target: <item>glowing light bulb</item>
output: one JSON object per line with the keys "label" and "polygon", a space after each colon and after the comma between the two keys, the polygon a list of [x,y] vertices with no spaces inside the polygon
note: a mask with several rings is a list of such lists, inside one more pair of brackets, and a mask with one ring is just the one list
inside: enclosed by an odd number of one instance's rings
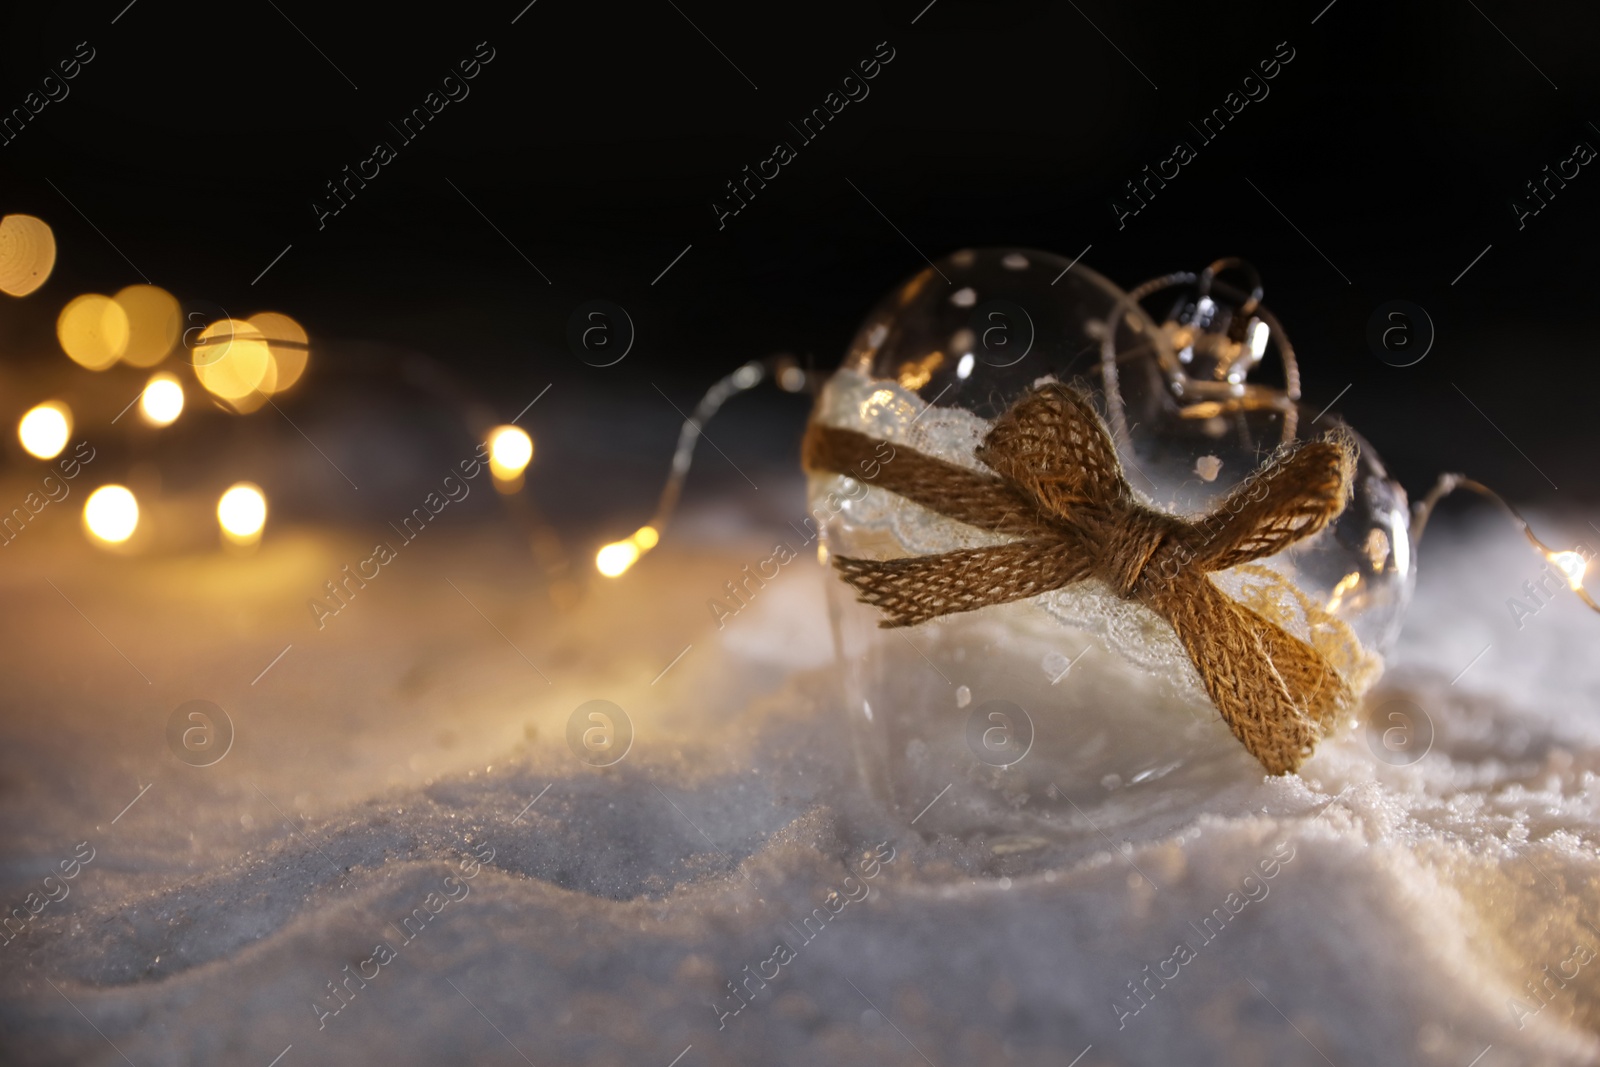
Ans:
{"label": "glowing light bulb", "polygon": [[142,368],[152,367],[164,360],[178,342],[183,321],[179,303],[170,293],[154,285],[142,284],[127,287],[118,292],[113,299],[126,318],[128,326],[128,338],[121,358],[130,365]]}
{"label": "glowing light bulb", "polygon": [[272,356],[265,338],[257,327],[243,320],[221,319],[209,325],[200,333],[193,346],[192,359],[195,373],[204,388],[237,411],[252,410],[265,401],[256,395],[263,386],[270,389],[269,376],[275,373]]}
{"label": "glowing light bulb", "polygon": [[488,439],[491,471],[496,479],[510,481],[517,479],[529,464],[534,453],[534,445],[529,435],[519,428],[509,425],[498,427],[490,432]]}
{"label": "glowing light bulb", "polygon": [[91,370],[100,371],[108,368],[124,355],[130,339],[130,326],[127,314],[121,306],[110,298],[97,294],[85,294],[75,298],[64,307],[57,320],[57,336],[63,351],[75,362]]}
{"label": "glowing light bulb", "polygon": [[260,332],[267,343],[274,367],[270,387],[263,386],[264,392],[277,393],[286,390],[300,378],[306,368],[309,357],[308,336],[303,328],[289,316],[274,312],[262,312],[251,316],[246,321]]}
{"label": "glowing light bulb", "polygon": [[612,578],[618,577],[624,573],[638,560],[640,553],[638,546],[630,539],[609,544],[601,548],[596,555],[596,567],[602,575]]}
{"label": "glowing light bulb", "polygon": [[1575,551],[1546,552],[1547,559],[1554,564],[1574,591],[1583,590],[1583,579],[1588,562]]}
{"label": "glowing light bulb", "polygon": [[225,537],[235,544],[248,545],[258,542],[263,531],[267,510],[264,495],[258,486],[248,482],[240,482],[229,488],[220,498],[217,507],[218,520]]}
{"label": "glowing light bulb", "polygon": [[0,291],[15,297],[26,296],[42,286],[51,274],[56,258],[56,243],[51,228],[42,220],[30,215],[12,214],[0,219]]}
{"label": "glowing light bulb", "polygon": [[131,491],[121,485],[105,485],[94,491],[85,502],[84,513],[84,524],[94,538],[110,544],[118,544],[127,540],[136,529],[139,519],[139,511],[136,499]]}
{"label": "glowing light bulb", "polygon": [[1586,549],[1582,552],[1567,550],[1560,551],[1549,549],[1540,542],[1528,530],[1528,535],[1545,557],[1565,579],[1571,590],[1592,610],[1600,614],[1600,605],[1583,585],[1583,581],[1589,560],[1593,555],[1592,551]]}
{"label": "glowing light bulb", "polygon": [[66,405],[59,402],[51,401],[37,406],[28,411],[19,422],[18,435],[25,451],[39,459],[52,459],[64,449],[71,432],[71,414]]}
{"label": "glowing light bulb", "polygon": [[607,577],[617,577],[624,573],[644,555],[659,543],[660,535],[655,526],[646,524],[634,532],[628,539],[608,544],[600,549],[596,557],[596,566],[600,573]]}
{"label": "glowing light bulb", "polygon": [[141,395],[140,406],[142,416],[153,425],[166,426],[176,420],[184,407],[185,396],[181,384],[171,375],[162,373],[152,376]]}

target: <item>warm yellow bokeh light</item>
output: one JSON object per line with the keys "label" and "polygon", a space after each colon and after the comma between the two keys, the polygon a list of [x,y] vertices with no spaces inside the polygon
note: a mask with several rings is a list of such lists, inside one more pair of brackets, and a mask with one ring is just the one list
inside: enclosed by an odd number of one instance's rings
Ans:
{"label": "warm yellow bokeh light", "polygon": [[507,425],[492,430],[488,437],[490,453],[490,468],[495,478],[506,481],[514,480],[521,475],[531,460],[534,450],[533,442],[527,433],[515,426]]}
{"label": "warm yellow bokeh light", "polygon": [[601,574],[607,577],[617,577],[624,573],[659,543],[660,535],[655,527],[648,524],[639,528],[626,540],[611,543],[601,548],[596,557],[596,565]]}
{"label": "warm yellow bokeh light", "polygon": [[132,535],[137,526],[139,518],[138,504],[132,492],[121,485],[106,485],[94,491],[86,501],[84,509],[84,523],[91,535],[102,541],[113,544],[124,542]]}
{"label": "warm yellow bokeh light", "polygon": [[254,410],[266,402],[269,397],[279,390],[279,366],[268,345],[268,359],[260,382],[254,391],[242,398],[232,401],[233,407],[241,412]]}
{"label": "warm yellow bokeh light", "polygon": [[259,329],[244,320],[222,319],[209,325],[198,337],[191,353],[196,376],[207,390],[223,400],[233,402],[239,401],[262,388],[272,370],[272,359],[265,340]]}
{"label": "warm yellow bokeh light", "polygon": [[71,432],[72,425],[70,409],[63,403],[52,401],[37,406],[28,411],[19,422],[18,435],[25,451],[39,459],[52,459],[64,449]]}
{"label": "warm yellow bokeh light", "polygon": [[274,366],[275,378],[270,387],[263,385],[263,391],[270,393],[282,392],[292,386],[303,374],[309,358],[308,336],[303,328],[289,316],[274,312],[262,312],[249,317],[248,321],[266,340]]}
{"label": "warm yellow bokeh light", "polygon": [[140,405],[142,415],[149,423],[159,426],[169,425],[178,418],[183,409],[185,397],[181,384],[170,374],[161,373],[152,376],[141,395]]}
{"label": "warm yellow bokeh light", "polygon": [[16,297],[26,296],[41,287],[51,274],[56,258],[56,243],[51,228],[42,220],[30,215],[14,214],[0,218],[0,291]]}
{"label": "warm yellow bokeh light", "polygon": [[596,566],[600,573],[606,577],[615,578],[627,571],[638,560],[640,553],[638,547],[630,540],[611,543],[601,548],[596,555]]}
{"label": "warm yellow bokeh light", "polygon": [[242,397],[230,398],[218,398],[221,404],[236,414],[249,414],[264,406],[276,390],[278,370],[276,362],[269,349],[265,370],[257,387]]}
{"label": "warm yellow bokeh light", "polygon": [[133,366],[147,368],[160,363],[174,348],[181,332],[182,318],[180,305],[172,295],[157,286],[140,284],[125,287],[113,298],[128,319],[129,333],[122,359]]}
{"label": "warm yellow bokeh light", "polygon": [[258,486],[248,482],[240,482],[229,488],[220,498],[217,508],[218,520],[225,537],[236,544],[252,544],[260,539],[264,525],[267,511],[264,495]]}
{"label": "warm yellow bokeh light", "polygon": [[73,361],[91,370],[103,370],[114,364],[127,349],[130,334],[127,314],[119,304],[110,298],[97,294],[84,294],[70,301],[58,316],[57,335],[62,348]]}

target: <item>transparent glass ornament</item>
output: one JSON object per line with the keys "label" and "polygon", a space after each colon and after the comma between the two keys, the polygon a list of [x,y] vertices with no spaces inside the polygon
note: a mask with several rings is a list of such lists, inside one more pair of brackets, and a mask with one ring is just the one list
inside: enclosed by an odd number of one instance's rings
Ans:
{"label": "transparent glass ornament", "polygon": [[[896,629],[879,628],[879,611],[856,601],[853,589],[833,575],[827,585],[844,697],[862,771],[873,791],[920,831],[983,840],[1001,856],[1111,827],[1124,817],[1186,819],[1200,797],[1264,773],[1220,719],[1170,624],[1093,579],[1036,597]],[[1140,302],[1082,264],[1032,249],[958,251],[908,279],[868,314],[837,373],[824,385],[812,418],[979,470],[973,453],[994,419],[1043,379],[1073,382],[1088,391],[1109,424],[1131,486],[1146,504],[1195,518],[1210,510],[1281,444],[1341,426],[1336,415],[1306,410],[1282,390],[1245,382],[1244,374],[1280,336],[1255,320],[1257,299],[1207,276],[1207,297],[1191,292],[1159,326]],[[1225,591],[1322,651],[1359,693],[1371,685],[1398,630],[1413,580],[1406,496],[1359,437],[1360,459],[1353,498],[1332,526],[1275,556],[1211,576]],[[880,559],[936,553],[1004,541],[873,486],[870,478],[812,473],[809,506],[822,531],[822,555]]]}

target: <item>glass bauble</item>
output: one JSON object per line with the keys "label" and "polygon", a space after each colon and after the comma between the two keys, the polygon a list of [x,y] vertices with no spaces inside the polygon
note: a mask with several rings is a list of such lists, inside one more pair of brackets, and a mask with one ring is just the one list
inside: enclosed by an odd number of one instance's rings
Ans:
{"label": "glass bauble", "polygon": [[[829,596],[845,704],[869,786],[920,831],[983,840],[1001,854],[1083,831],[1090,815],[1102,831],[1122,813],[1168,811],[1180,822],[1204,794],[1261,777],[1263,770],[1223,723],[1168,623],[1093,579],[1032,598],[888,630],[844,581],[830,575]],[[994,419],[1043,379],[1076,383],[1114,423],[1118,453],[1134,491],[1150,506],[1194,517],[1208,511],[1291,435],[1318,436],[1339,424],[1337,415],[1306,410],[1279,393],[1273,403],[1196,402],[1172,376],[1194,352],[1173,352],[1172,334],[1105,277],[1054,254],[1018,248],[958,251],[908,279],[867,315],[839,370],[824,386],[812,418],[974,468],[973,452]],[[1354,497],[1331,527],[1274,556],[1212,576],[1223,589],[1323,652],[1359,694],[1371,685],[1398,630],[1413,579],[1406,498],[1360,438]],[[884,559],[949,551],[1004,540],[914,504],[865,480],[814,473],[809,481],[811,512],[823,532],[823,555]],[[1103,341],[1114,327],[1115,395],[1102,368]]]}

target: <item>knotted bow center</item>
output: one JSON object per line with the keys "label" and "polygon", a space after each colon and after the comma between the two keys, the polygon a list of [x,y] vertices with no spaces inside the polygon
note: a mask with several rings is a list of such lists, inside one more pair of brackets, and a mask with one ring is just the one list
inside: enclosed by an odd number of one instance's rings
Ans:
{"label": "knotted bow center", "polygon": [[1081,537],[1069,550],[1086,551],[1092,560],[1092,572],[1124,599],[1135,598],[1152,583],[1165,583],[1176,573],[1169,560],[1180,539],[1176,524],[1168,517],[1135,504],[1106,521],[1088,524],[1081,531]]}

